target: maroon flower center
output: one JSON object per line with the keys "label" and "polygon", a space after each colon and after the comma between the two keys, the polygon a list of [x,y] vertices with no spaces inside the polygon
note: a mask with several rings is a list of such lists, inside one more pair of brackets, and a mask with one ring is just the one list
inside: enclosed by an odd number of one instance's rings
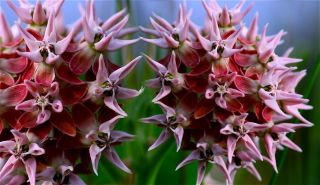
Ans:
{"label": "maroon flower center", "polygon": [[240,134],[242,136],[246,135],[247,133],[247,129],[243,126],[242,125],[240,126],[236,125],[238,126],[234,126],[233,128],[234,132],[236,132]]}

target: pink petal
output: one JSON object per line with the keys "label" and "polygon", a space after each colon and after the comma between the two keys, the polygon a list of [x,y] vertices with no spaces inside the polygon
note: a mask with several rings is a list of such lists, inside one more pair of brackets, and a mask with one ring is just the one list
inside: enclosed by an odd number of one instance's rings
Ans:
{"label": "pink petal", "polygon": [[151,39],[145,38],[140,38],[144,41],[160,47],[163,48],[169,48],[169,46],[167,42],[162,38]]}
{"label": "pink petal", "polygon": [[3,152],[8,152],[8,153],[13,150],[14,150],[15,146],[16,148],[16,143],[13,141],[7,140],[9,141],[1,141],[0,144],[0,150],[1,154]]}
{"label": "pink petal", "polygon": [[231,24],[230,16],[228,11],[227,7],[224,7],[222,11],[221,16],[219,18],[219,23],[223,26],[227,26]]}
{"label": "pink petal", "polygon": [[0,12],[0,26],[2,29],[0,31],[0,36],[2,39],[3,43],[7,43],[12,41],[13,39],[13,33],[12,35],[11,29],[5,17],[5,16],[1,10]]}
{"label": "pink petal", "polygon": [[255,167],[252,163],[251,163],[247,164],[247,165],[246,169],[253,175],[257,178],[257,180],[261,181],[262,180],[261,176]]}
{"label": "pink petal", "polygon": [[85,16],[84,18],[83,16],[82,20],[82,24],[85,40],[89,43],[93,43],[94,41],[95,34],[93,28],[90,28],[89,24],[88,26],[88,22]]}
{"label": "pink petal", "polygon": [[281,141],[281,144],[289,148],[298,152],[302,152],[302,149],[288,138],[289,137],[285,136],[283,138],[282,136],[280,143]]}
{"label": "pink petal", "polygon": [[69,182],[70,184],[79,185],[86,185],[83,181],[79,176],[72,173],[70,174],[69,175]]}
{"label": "pink petal", "polygon": [[111,134],[113,139],[114,139],[113,143],[123,142],[132,140],[134,136],[125,132],[113,130],[112,129]]}
{"label": "pink petal", "polygon": [[181,163],[177,166],[175,170],[177,170],[186,165],[194,161],[202,159],[200,158],[200,154],[198,150],[195,150],[191,152]]}
{"label": "pink petal", "polygon": [[235,53],[234,56],[234,60],[239,66],[244,67],[248,67],[253,65],[257,63],[258,62],[257,60],[257,56],[252,54],[248,55],[250,54]]}
{"label": "pink petal", "polygon": [[110,51],[114,51],[121,48],[126,46],[131,45],[138,42],[139,40],[140,42],[140,38],[136,39],[128,40],[113,39],[110,43],[107,48],[109,52]]}
{"label": "pink petal", "polygon": [[207,166],[206,162],[200,162],[198,167],[197,176],[197,180],[196,185],[201,185],[202,182],[205,174],[206,166]]}
{"label": "pink petal", "polygon": [[6,1],[11,8],[18,16],[22,21],[28,24],[31,24],[32,23],[32,19],[29,9],[19,7],[15,6],[13,2],[10,0],[6,0]]}
{"label": "pink petal", "polygon": [[129,74],[137,64],[142,57],[140,56],[137,57],[130,62],[124,66],[116,70],[110,74],[109,78],[112,82],[117,83]]}
{"label": "pink petal", "polygon": [[31,143],[29,146],[29,149],[27,153],[25,153],[25,155],[30,154],[34,156],[39,156],[44,154],[45,152],[45,150],[44,149],[39,147],[39,145],[35,143]]}
{"label": "pink petal", "polygon": [[32,100],[28,100],[21,103],[17,105],[16,105],[15,109],[17,110],[21,110],[29,112],[32,112],[38,110],[37,104],[35,100],[36,99],[30,99]]}
{"label": "pink petal", "polygon": [[106,51],[109,47],[109,45],[113,42],[115,41],[111,39],[113,39],[113,35],[114,33],[112,32],[110,33],[106,36],[105,36],[98,42],[94,44],[95,49],[99,51]]}
{"label": "pink petal", "polygon": [[215,103],[220,107],[224,109],[227,109],[227,103],[224,97],[222,96],[223,97],[220,96],[215,98]]}
{"label": "pink petal", "polygon": [[103,58],[103,57],[102,53],[99,58],[99,65],[96,77],[96,82],[100,84],[101,83],[103,83],[107,81],[108,77],[109,74],[105,64],[105,62]]}
{"label": "pink petal", "polygon": [[177,148],[177,150],[178,152],[181,146],[184,132],[184,128],[182,126],[178,126],[177,128],[173,130],[174,135],[176,142]]}
{"label": "pink petal", "polygon": [[247,38],[249,41],[254,42],[257,36],[258,28],[258,19],[259,15],[257,12],[248,30],[247,34]]}
{"label": "pink petal", "polygon": [[270,134],[266,134],[264,140],[264,144],[267,152],[270,159],[269,161],[270,163],[273,167],[276,172],[277,174],[278,172],[276,162],[275,156],[276,152],[276,148],[274,144],[274,140],[272,138]]}
{"label": "pink petal", "polygon": [[143,91],[143,88],[138,91],[137,90],[121,87],[119,86],[117,89],[116,96],[117,98],[122,99],[127,99],[139,96]]}
{"label": "pink petal", "polygon": [[161,124],[163,123],[167,120],[165,115],[161,114],[159,115],[155,115],[150,117],[144,118],[143,118],[140,120],[144,123]]}
{"label": "pink petal", "polygon": [[59,100],[54,100],[51,106],[54,111],[57,112],[62,112],[63,108],[62,102]]}
{"label": "pink petal", "polygon": [[[162,144],[170,138],[172,134],[170,133],[168,129],[164,129],[161,133],[159,137],[157,139],[148,149],[148,151],[150,151],[156,148],[160,145]],[[177,146],[179,147],[179,142]]]}
{"label": "pink petal", "polygon": [[158,94],[156,96],[152,101],[153,102],[157,102],[169,94],[170,94],[171,90],[171,87],[169,86],[164,85],[160,90]]}
{"label": "pink petal", "polygon": [[98,171],[97,170],[99,162],[101,155],[101,153],[105,148],[106,147],[102,148],[98,147],[96,144],[92,144],[89,149],[90,156],[92,164],[93,170],[96,175],[98,175]]}
{"label": "pink petal", "polygon": [[104,153],[105,157],[112,163],[118,167],[119,168],[126,172],[131,174],[132,173],[130,169],[123,163],[116,152],[112,149],[108,151],[105,151]]}
{"label": "pink petal", "polygon": [[250,137],[251,136],[246,135],[241,138],[245,141],[245,146],[257,156],[261,159],[259,160],[263,160],[262,156],[259,150],[253,141]]}
{"label": "pink petal", "polygon": [[75,31],[75,29],[72,29],[67,36],[63,39],[57,42],[55,46],[54,44],[55,48],[55,53],[58,55],[60,55],[65,52],[71,41],[74,35]]}
{"label": "pink petal", "polygon": [[13,155],[9,157],[9,158],[1,169],[0,174],[0,179],[2,182],[2,178],[3,179],[9,175],[9,174],[15,170],[15,164],[17,163],[18,159]]}
{"label": "pink petal", "polygon": [[238,139],[232,136],[228,136],[227,142],[228,158],[229,163],[231,163],[234,153]]}
{"label": "pink petal", "polygon": [[23,39],[28,47],[32,52],[38,50],[40,45],[40,41],[37,41],[36,38],[35,38],[28,32],[22,28],[20,24],[16,24],[17,27],[19,32],[23,38]]}
{"label": "pink petal", "polygon": [[114,98],[116,97],[110,96],[108,97],[106,97],[104,98],[104,102],[107,107],[121,115],[126,117],[127,115],[126,111],[125,113],[124,111],[119,105],[117,102],[118,101]]}
{"label": "pink petal", "polygon": [[118,121],[120,119],[124,117],[120,115],[118,115],[109,120],[103,123],[99,126],[99,131],[104,133],[108,133],[109,134],[112,129],[113,129],[115,125]]}
{"label": "pink petal", "polygon": [[37,124],[41,124],[49,120],[51,115],[51,111],[47,110],[43,110],[45,111],[42,111],[38,114],[36,122]]}
{"label": "pink petal", "polygon": [[163,76],[167,71],[167,68],[165,66],[158,62],[154,60],[150,57],[146,55],[144,55],[145,58],[148,64],[159,76]]}
{"label": "pink petal", "polygon": [[101,27],[104,31],[108,30],[109,29],[119,21],[119,19],[120,19],[125,15],[127,11],[126,9],[122,9],[122,10],[113,15],[105,21]]}
{"label": "pink petal", "polygon": [[27,160],[25,161],[24,162],[27,174],[29,179],[30,185],[35,185],[35,179],[36,171],[36,167],[37,167],[35,158],[32,157]]}
{"label": "pink petal", "polygon": [[17,51],[17,54],[21,56],[25,57],[31,60],[31,61],[39,63],[43,61],[43,58],[40,53],[40,49],[36,49],[38,50],[34,50],[29,52],[23,52]]}
{"label": "pink petal", "polygon": [[46,13],[42,6],[41,1],[37,1],[33,11],[33,22],[37,24],[37,25],[41,25],[47,20],[46,16],[45,12]]}

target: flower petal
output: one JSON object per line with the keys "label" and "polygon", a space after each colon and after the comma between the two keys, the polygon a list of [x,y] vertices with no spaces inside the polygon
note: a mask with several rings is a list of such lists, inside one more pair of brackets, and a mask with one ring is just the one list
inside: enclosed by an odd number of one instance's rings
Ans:
{"label": "flower petal", "polygon": [[74,137],[76,134],[76,127],[74,121],[67,111],[63,110],[61,113],[57,113],[53,112],[52,113],[50,121],[53,126],[63,133],[72,137]]}
{"label": "flower petal", "polygon": [[186,165],[196,160],[200,160],[201,158],[200,159],[200,154],[199,150],[194,150],[177,166],[175,170],[177,170]]}
{"label": "flower petal", "polygon": [[53,81],[55,78],[55,76],[54,67],[46,64],[44,63],[40,63],[38,66],[37,70],[35,74],[35,82],[46,85],[50,86]]}
{"label": "flower petal", "polygon": [[243,76],[236,76],[234,80],[234,82],[237,88],[242,92],[246,94],[252,94],[257,92],[258,88],[258,83],[255,81],[247,77]]}
{"label": "flower petal", "polygon": [[[82,104],[77,104],[72,107],[72,116],[76,125],[76,127],[85,133],[87,133],[90,131],[95,129],[95,127],[96,121],[95,121],[93,113],[86,107]],[[80,115],[82,116],[79,116]]]}
{"label": "flower petal", "polygon": [[24,84],[20,84],[18,85],[12,86],[6,89],[2,90],[0,90],[0,105],[9,107],[10,106],[14,106],[18,104],[24,100],[26,98],[27,94],[27,89],[25,85]]}
{"label": "flower petal", "polygon": [[15,168],[14,167],[18,160],[13,154],[12,156],[10,156],[8,160],[6,162],[1,169],[0,174],[0,180],[3,181],[1,180],[8,176],[11,172],[15,170]]}
{"label": "flower petal", "polygon": [[116,152],[112,149],[111,150],[104,152],[105,157],[112,163],[118,167],[119,168],[126,172],[131,174],[132,173],[130,169],[123,163]]}
{"label": "flower petal", "polygon": [[37,124],[41,124],[49,120],[51,115],[51,111],[47,110],[43,110],[45,111],[40,111],[42,112],[38,113],[36,122]]}
{"label": "flower petal", "polygon": [[125,112],[124,111],[119,105],[116,99],[114,98],[116,97],[110,96],[104,98],[104,103],[107,107],[121,115],[125,117],[127,116],[127,113]]}
{"label": "flower petal", "polygon": [[28,159],[29,160],[24,161],[26,171],[29,179],[30,185],[35,185],[36,168],[37,167],[35,158],[32,157]]}
{"label": "flower petal", "polygon": [[89,149],[89,152],[92,164],[92,167],[95,174],[98,175],[98,170],[97,172],[99,161],[101,156],[101,152],[105,149],[105,147],[101,148],[96,145],[97,144],[92,144]]}
{"label": "flower petal", "polygon": [[112,82],[117,83],[129,74],[137,64],[142,57],[140,56],[137,57],[130,62],[124,66],[116,70],[110,74],[109,78]]}
{"label": "flower petal", "polygon": [[169,131],[168,129],[164,129],[161,133],[159,137],[157,139],[148,149],[148,151],[150,151],[156,148],[160,145],[162,144],[170,138],[171,135],[172,137],[172,135]]}

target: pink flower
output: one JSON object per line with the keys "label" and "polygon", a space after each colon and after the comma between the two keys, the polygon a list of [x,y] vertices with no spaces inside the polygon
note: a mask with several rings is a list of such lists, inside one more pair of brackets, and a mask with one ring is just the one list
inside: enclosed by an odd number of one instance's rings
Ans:
{"label": "pink flower", "polygon": [[45,152],[39,145],[31,140],[31,138],[28,138],[26,134],[25,133],[21,133],[15,130],[11,130],[12,135],[13,133],[14,139],[16,141],[9,140],[0,142],[0,152],[6,154],[10,155],[10,156],[3,167],[2,168],[0,172],[0,181],[15,170],[15,164],[21,161],[24,164],[26,173],[27,173],[31,185],[35,185],[36,164],[36,160],[35,157],[41,155],[43,155]]}
{"label": "pink flower", "polygon": [[113,130],[114,127],[118,119],[122,118],[122,116],[117,116],[103,123],[99,126],[98,130],[91,130],[86,136],[92,143],[89,149],[89,151],[92,163],[93,169],[96,175],[98,175],[97,168],[102,153],[108,160],[119,168],[128,173],[132,173],[130,169],[122,162],[120,158],[116,152],[112,147],[117,144],[121,144],[123,142],[131,140],[133,136],[124,132],[120,131]]}
{"label": "pink flower", "polygon": [[166,20],[155,14],[154,15],[154,19],[150,18],[151,23],[155,30],[142,27],[140,27],[141,30],[149,34],[159,37],[154,39],[140,38],[145,41],[163,48],[169,48],[175,50],[177,54],[179,59],[189,67],[195,67],[200,61],[199,56],[195,49],[193,48],[192,44],[189,40],[189,27],[190,21],[185,8],[186,7],[180,6],[179,13],[179,17],[173,25],[166,21]]}
{"label": "pink flower", "polygon": [[41,172],[42,173],[37,174],[36,178],[39,183],[40,181],[43,185],[50,184],[70,184],[81,185],[85,185],[85,184],[81,178],[73,172],[74,170],[73,166],[62,164],[56,168],[48,167]]}
{"label": "pink flower", "polygon": [[172,52],[168,66],[169,67],[166,67],[160,63],[157,62],[152,59],[146,55],[145,56],[146,60],[151,68],[157,73],[158,77],[154,79],[152,79],[147,82],[148,86],[155,88],[156,88],[160,87],[160,91],[157,95],[157,96],[151,101],[156,102],[160,100],[164,97],[168,95],[172,90],[179,90],[184,87],[185,87],[183,74],[180,74],[178,71],[175,52],[173,50]]}
{"label": "pink flower", "polygon": [[[261,176],[254,165],[255,161],[255,159],[252,154],[248,151],[249,152],[242,151],[240,151],[236,153],[235,156],[232,161],[228,166],[228,171],[231,177],[234,177],[238,170],[239,169],[243,168],[245,169],[254,176],[260,181],[262,180]],[[233,184],[233,178],[231,182],[228,181],[225,183],[229,184]]]}
{"label": "pink flower", "polygon": [[128,21],[129,17],[126,13],[125,9],[115,14],[101,24],[98,21],[95,10],[94,6],[93,1],[89,1],[85,11],[82,18],[82,25],[84,34],[84,38],[86,42],[81,44],[81,49],[71,58],[70,65],[70,69],[76,74],[82,74],[88,71],[91,66],[97,61],[100,54],[109,51],[113,51],[118,49],[135,43],[141,39],[126,40],[118,39],[121,37],[132,32],[136,31],[136,29],[130,28],[124,28]]}
{"label": "pink flower", "polygon": [[180,169],[182,167],[194,161],[199,161],[198,170],[197,183],[195,184],[200,185],[204,177],[206,168],[208,164],[209,163],[216,164],[224,174],[226,178],[231,182],[231,178],[227,169],[226,164],[223,158],[223,154],[224,152],[222,148],[218,145],[213,144],[211,145],[205,142],[199,142],[196,147],[198,147],[194,150],[177,166],[176,170]]}
{"label": "pink flower", "polygon": [[272,126],[269,130],[265,135],[264,138],[264,142],[265,148],[267,152],[268,158],[265,159],[273,166],[273,167],[276,172],[278,172],[277,168],[275,155],[276,153],[277,148],[282,149],[284,148],[282,147],[287,147],[293,150],[300,152],[302,152],[302,149],[298,146],[285,135],[288,133],[295,132],[296,129],[307,127],[311,126],[306,124],[300,123],[302,124],[284,123],[280,123]]}
{"label": "pink flower", "polygon": [[229,162],[231,163],[234,152],[237,146],[237,143],[241,143],[256,156],[260,159],[262,160],[262,156],[259,150],[250,135],[256,132],[262,131],[268,128],[268,124],[259,124],[251,122],[247,122],[245,118],[249,115],[247,114],[243,114],[239,116],[234,116],[230,117],[225,127],[220,130],[221,134],[228,135],[227,141],[228,157]]}
{"label": "pink flower", "polygon": [[51,110],[55,112],[59,113],[63,111],[63,106],[61,101],[57,98],[59,91],[59,84],[56,82],[52,83],[51,86],[48,86],[37,83],[30,81],[25,81],[25,84],[33,98],[25,101],[15,106],[16,110],[20,110],[25,111],[17,121],[22,125],[28,128],[33,127],[38,124],[41,124],[49,120],[51,115]]}
{"label": "pink flower", "polygon": [[41,1],[37,0],[36,5],[31,4],[27,1],[19,1],[20,5],[20,7],[15,6],[13,2],[10,0],[6,0],[8,4],[12,9],[18,16],[20,20],[28,24],[34,24],[38,26],[43,26],[48,19],[49,19],[49,15],[51,12],[55,12],[55,14],[58,14],[62,5],[64,1],[65,0],[60,0],[54,1],[46,0],[42,5]]}
{"label": "pink flower", "polygon": [[209,75],[209,86],[206,91],[205,96],[208,100],[214,98],[215,100],[216,105],[224,109],[227,109],[231,111],[239,111],[242,107],[241,103],[235,98],[242,97],[244,97],[244,94],[238,90],[234,88],[230,87],[235,77],[235,73],[232,73],[225,76],[218,78],[217,78],[212,74]]}
{"label": "pink flower", "polygon": [[116,70],[109,74],[109,73],[102,55],[100,55],[99,61],[99,65],[95,81],[89,83],[89,87],[87,95],[85,99],[90,99],[94,100],[102,97],[105,105],[119,114],[123,116],[128,116],[122,109],[117,102],[117,98],[122,99],[126,99],[135,97],[139,95],[144,89],[139,90],[139,91],[122,87],[120,85],[121,80],[127,76],[134,68],[141,58],[141,56],[134,59],[126,65]]}
{"label": "pink flower", "polygon": [[216,1],[217,0],[210,0],[210,2],[208,5],[205,0],[202,0],[202,3],[206,11],[207,15],[210,19],[214,19],[218,20],[219,26],[224,27],[233,26],[239,24],[244,16],[249,12],[252,7],[252,4],[248,7],[247,8],[245,11],[241,12],[241,10],[246,0],[242,0],[236,5],[231,9],[228,10],[228,8],[226,6],[223,8],[222,9]]}

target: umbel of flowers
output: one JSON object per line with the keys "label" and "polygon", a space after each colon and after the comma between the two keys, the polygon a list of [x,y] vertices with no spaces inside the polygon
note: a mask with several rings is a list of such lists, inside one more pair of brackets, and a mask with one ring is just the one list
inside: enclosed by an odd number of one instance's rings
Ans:
{"label": "umbel of flowers", "polygon": [[[81,17],[69,30],[63,23],[63,17],[61,11],[63,0],[51,1],[36,1],[36,5],[30,4],[26,1],[20,1],[20,7],[8,0],[8,4],[20,19],[12,28],[7,22],[4,14],[0,11],[0,139],[0,154],[4,162],[0,171],[0,184],[24,184],[28,181],[31,185],[40,184],[71,184],[78,185],[85,184],[78,175],[96,173],[100,157],[104,156],[117,167],[129,173],[130,169],[121,160],[113,147],[130,140],[134,137],[127,133],[113,129],[119,119],[126,117],[126,113],[118,103],[118,99],[126,99],[138,96],[142,91],[122,87],[122,81],[134,68],[142,57],[138,57],[131,61],[118,61],[128,63],[122,67],[111,62],[108,56],[109,51],[113,51],[136,42],[140,39],[128,40],[121,39],[125,35],[137,30],[133,28],[125,28],[129,18],[125,9],[119,12],[104,21],[100,21],[96,15],[93,1],[88,1],[85,8],[81,7]],[[22,27],[22,23],[26,23],[26,27]]]}
{"label": "umbel of flowers", "polygon": [[[301,152],[300,148],[288,138],[286,134],[291,133],[300,128],[313,126],[312,124],[300,115],[299,110],[305,110],[313,108],[305,103],[309,102],[294,90],[299,82],[305,75],[306,71],[297,71],[293,64],[302,60],[288,57],[292,49],[281,55],[275,53],[276,47],[282,43],[282,38],[286,33],[282,30],[275,35],[267,36],[267,24],[262,30],[258,30],[258,14],[252,19],[252,23],[247,27],[242,24],[242,18],[248,13],[252,6],[242,10],[245,1],[241,1],[234,8],[220,7],[215,0],[212,0],[208,3],[203,0],[202,4],[206,12],[205,27],[199,27],[190,20],[191,14],[184,5],[180,6],[179,15],[176,21],[172,24],[157,15],[150,18],[152,28],[140,27],[143,32],[153,35],[153,38],[141,38],[145,41],[167,49],[168,53],[166,57],[157,61],[145,55],[145,59],[156,74],[156,78],[147,81],[147,86],[160,90],[152,101],[163,109],[163,114],[155,115],[141,120],[146,123],[151,123],[164,129],[157,140],[150,146],[149,150],[156,148],[170,138],[174,137],[178,150],[191,150],[190,154],[177,166],[176,170],[194,161],[198,161],[197,185],[202,183],[205,173],[206,167],[210,164],[217,166],[225,176],[226,184],[233,184],[235,175],[239,168],[244,168],[259,180],[263,179],[255,167],[255,161],[265,161],[271,164],[277,173],[276,151],[285,147]],[[290,123],[291,118],[297,118],[301,123]]]}
{"label": "umbel of flowers", "polygon": [[[163,114],[141,119],[146,123],[151,123],[163,128],[159,138],[150,146],[149,151],[156,148],[171,137],[176,140],[177,150],[189,150],[191,154],[176,167],[178,169],[194,161],[199,162],[197,184],[201,184],[209,163],[216,165],[224,175],[227,184],[232,184],[238,169],[245,168],[261,181],[259,173],[254,165],[256,161],[267,161],[277,171],[275,154],[277,150],[287,147],[300,152],[300,148],[285,135],[299,128],[313,126],[300,115],[299,111],[313,108],[305,103],[309,101],[295,92],[295,88],[306,72],[296,70],[293,64],[302,60],[288,57],[292,49],[281,55],[276,55],[275,50],[286,33],[281,31],[275,35],[267,36],[267,25],[261,30],[257,30],[258,14],[254,17],[249,27],[244,26],[241,19],[251,10],[251,5],[242,11],[243,0],[232,9],[222,8],[213,0],[208,3],[202,1],[206,13],[205,26],[200,28],[190,20],[191,13],[185,6],[180,6],[178,19],[172,24],[157,15],[150,17],[152,28],[139,27],[143,31],[155,37],[124,40],[125,35],[135,32],[137,28],[125,28],[129,18],[125,9],[102,21],[97,17],[93,1],[87,1],[86,7],[80,7],[81,17],[70,29],[64,25],[61,10],[63,0],[36,1],[36,5],[20,0],[20,7],[8,0],[8,4],[19,17],[19,21],[10,26],[0,11],[0,155],[4,162],[0,170],[0,184],[73,184],[78,185],[85,184],[78,175],[83,174],[98,173],[97,168],[102,155],[116,166],[126,172],[132,172],[118,155],[113,147],[134,138],[129,134],[114,128],[119,120],[128,116],[117,100],[133,98],[141,94],[142,90],[129,89],[122,86],[122,80],[135,68],[141,57],[136,58],[121,67],[113,63],[108,56],[109,52],[138,42],[140,39],[168,50],[167,56],[157,62],[145,54],[145,59],[156,74],[156,78],[148,81],[147,86],[158,89],[158,93],[152,101],[163,109]],[[301,123],[290,123],[291,118],[296,118]]]}

